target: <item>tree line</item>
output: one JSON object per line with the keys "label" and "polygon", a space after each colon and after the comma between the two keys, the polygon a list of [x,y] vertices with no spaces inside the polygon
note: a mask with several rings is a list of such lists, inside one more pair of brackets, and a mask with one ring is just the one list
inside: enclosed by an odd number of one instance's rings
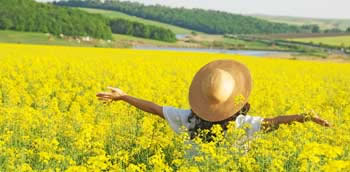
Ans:
{"label": "tree line", "polygon": [[138,37],[148,38],[163,41],[172,42],[176,41],[175,35],[171,30],[151,25],[145,25],[141,23],[120,19],[110,19],[99,14],[93,14],[77,9],[56,6],[51,4],[34,2],[34,0],[0,0],[0,30],[11,30],[31,32],[35,32],[50,33],[54,35],[58,35],[63,34],[69,36],[89,36],[102,39],[112,39],[112,33],[126,34]]}
{"label": "tree line", "polygon": [[101,15],[91,14],[80,10],[60,7],[49,4],[38,3],[33,0],[0,0],[0,29],[33,32],[50,33],[56,35],[62,34],[70,36],[90,36],[95,38],[108,39],[112,39],[112,33],[108,23],[109,21]]}
{"label": "tree line", "polygon": [[66,6],[83,7],[104,9],[117,11],[147,19],[154,20],[190,29],[211,34],[249,34],[272,33],[290,33],[311,32],[312,27],[305,28],[298,26],[271,22],[253,17],[234,14],[225,12],[211,10],[176,8],[172,8],[159,5],[144,5],[136,2],[132,2],[113,0],[70,0],[66,1],[60,1],[55,4]]}
{"label": "tree line", "polygon": [[119,19],[113,19],[110,21],[110,25],[113,33],[116,33],[130,35],[138,37],[147,38],[164,41],[169,42],[175,42],[176,40],[176,36],[172,31],[168,29],[164,29],[164,28],[151,25],[146,25],[142,23],[138,22],[128,21],[130,20],[121,19],[117,18]]}

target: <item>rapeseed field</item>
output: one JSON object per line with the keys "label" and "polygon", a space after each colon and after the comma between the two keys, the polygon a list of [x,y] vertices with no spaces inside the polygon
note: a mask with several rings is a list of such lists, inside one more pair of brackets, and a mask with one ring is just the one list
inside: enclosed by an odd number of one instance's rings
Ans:
{"label": "rapeseed field", "polygon": [[[334,171],[346,171],[350,168],[350,63],[339,63],[274,59],[222,54],[141,50],[90,48],[82,48],[5,44],[0,44],[0,171],[178,171]],[[253,116],[271,117],[279,115],[286,115],[312,111],[330,122],[333,127],[325,128],[311,122],[282,125],[276,130],[266,133],[260,132],[255,134],[254,138],[246,139],[244,129],[236,129],[232,122],[225,137],[218,135],[214,142],[204,143],[197,139],[190,141],[186,132],[177,136],[163,119],[143,112],[123,102],[114,102],[110,104],[103,104],[96,99],[96,93],[105,90],[107,86],[119,87],[127,93],[159,104],[189,109],[188,98],[188,88],[195,73],[204,65],[216,59],[235,59],[247,65],[253,76],[253,90],[250,98],[251,110],[249,114]],[[222,128],[216,126],[211,129],[219,134]]]}

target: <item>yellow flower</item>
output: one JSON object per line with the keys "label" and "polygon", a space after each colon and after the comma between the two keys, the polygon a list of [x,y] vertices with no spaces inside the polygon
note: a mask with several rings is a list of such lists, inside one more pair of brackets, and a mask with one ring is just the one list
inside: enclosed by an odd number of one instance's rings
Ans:
{"label": "yellow flower", "polygon": [[[6,44],[0,44],[0,171],[140,171],[337,171],[345,171],[349,169],[350,121],[350,63],[342,63],[263,58],[225,54],[135,50],[127,49],[81,48],[70,47]],[[313,112],[331,123],[333,128],[325,128],[311,122],[280,125],[279,129],[266,133],[262,131],[255,134],[253,138],[247,138],[244,129],[238,128],[233,120],[229,124],[226,134],[218,124],[210,130],[204,130],[203,135],[210,131],[216,135],[211,143],[205,143],[199,138],[190,141],[187,129],[183,128],[183,133],[177,134],[173,132],[167,121],[139,110],[125,103],[117,102],[105,105],[98,101],[95,95],[109,86],[119,87],[127,93],[163,105],[189,109],[188,89],[195,73],[205,64],[216,59],[233,59],[244,63],[250,70],[254,83],[249,102],[252,105],[248,115],[266,117]],[[239,95],[235,100],[240,101]]]}

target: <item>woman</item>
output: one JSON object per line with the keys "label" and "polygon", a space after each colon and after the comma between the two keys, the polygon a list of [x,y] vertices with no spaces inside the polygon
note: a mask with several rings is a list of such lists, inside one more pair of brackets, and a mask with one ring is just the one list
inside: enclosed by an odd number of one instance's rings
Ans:
{"label": "woman", "polygon": [[[192,139],[199,134],[199,130],[210,129],[214,124],[219,124],[225,130],[227,130],[227,126],[230,121],[235,121],[238,128],[246,124],[251,125],[246,130],[247,135],[251,136],[256,132],[262,129],[266,131],[276,128],[281,124],[290,124],[295,121],[300,122],[311,121],[324,126],[329,126],[328,122],[316,116],[312,117],[305,114],[281,116],[270,118],[254,117],[246,114],[249,110],[250,106],[248,102],[248,98],[250,94],[252,84],[250,72],[243,64],[232,60],[217,60],[206,65],[197,72],[191,84],[189,92],[189,101],[191,108],[189,111],[168,106],[163,107],[154,103],[145,100],[139,99],[129,95],[117,88],[108,87],[112,92],[102,92],[97,94],[98,99],[105,102],[122,100],[144,111],[157,115],[162,118],[166,119],[173,130],[178,133],[181,127],[185,126],[188,130]],[[209,133],[209,140],[211,140],[211,133]]]}

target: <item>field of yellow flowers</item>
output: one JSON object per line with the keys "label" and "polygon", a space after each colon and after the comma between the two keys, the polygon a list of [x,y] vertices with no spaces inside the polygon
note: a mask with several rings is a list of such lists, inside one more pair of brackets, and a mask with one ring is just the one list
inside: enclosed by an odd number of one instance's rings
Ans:
{"label": "field of yellow flowers", "polygon": [[[0,171],[160,171],[345,171],[350,169],[350,64],[325,62],[273,59],[220,54],[116,49],[86,48],[5,44],[0,44]],[[269,117],[278,115],[314,111],[332,124],[333,128],[325,128],[310,122],[302,124],[283,125],[277,130],[267,133],[257,133],[253,139],[246,139],[244,130],[235,128],[233,122],[228,131],[226,137],[216,137],[215,142],[203,143],[199,140],[189,141],[186,133],[176,135],[163,119],[138,110],[131,106],[121,102],[115,102],[109,105],[101,104],[94,95],[109,86],[119,87],[130,95],[153,101],[161,105],[167,105],[183,108],[190,108],[187,99],[189,85],[196,71],[202,66],[215,59],[235,59],[247,65],[253,76],[253,91],[250,98],[251,108],[250,115]],[[220,131],[219,127],[214,127],[213,131]]]}

